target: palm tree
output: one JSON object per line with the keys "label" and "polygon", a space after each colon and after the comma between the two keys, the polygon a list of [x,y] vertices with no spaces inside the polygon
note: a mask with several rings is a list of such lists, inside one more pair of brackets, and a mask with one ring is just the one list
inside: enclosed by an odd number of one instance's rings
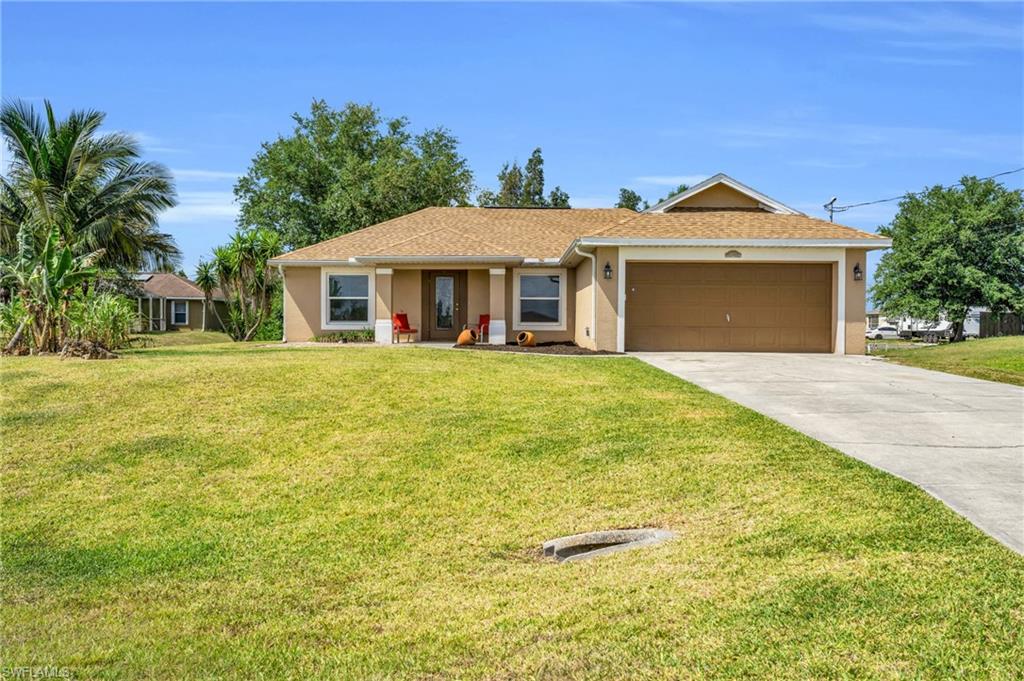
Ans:
{"label": "palm tree", "polygon": [[264,228],[236,232],[228,244],[215,248],[212,266],[216,274],[216,278],[227,299],[229,316],[227,329],[234,340],[249,341],[256,334],[270,310],[270,297],[274,289],[275,273],[267,264],[268,260],[278,254],[281,249],[280,235],[275,231]]}
{"label": "palm tree", "polygon": [[[222,320],[217,309],[212,300],[213,291],[219,287],[219,283],[215,266],[211,263],[204,261],[200,261],[197,267],[195,275],[195,284],[203,291],[204,297],[204,303],[208,308],[212,310],[222,329],[227,329]],[[204,321],[203,331],[205,331],[205,314]]]}
{"label": "palm tree", "polygon": [[18,101],[0,107],[0,128],[9,151],[9,177],[0,178],[0,208],[4,209],[0,225],[0,253],[13,256],[20,228],[28,226],[40,247],[54,230],[75,256],[102,251],[98,266],[125,273],[180,262],[180,253],[171,236],[157,230],[158,213],[177,204],[171,174],[160,164],[139,161],[139,145],[131,136],[120,133],[99,133],[106,114],[94,111],[72,111],[65,120],[57,120],[49,101],[44,102],[45,120],[28,104]]}

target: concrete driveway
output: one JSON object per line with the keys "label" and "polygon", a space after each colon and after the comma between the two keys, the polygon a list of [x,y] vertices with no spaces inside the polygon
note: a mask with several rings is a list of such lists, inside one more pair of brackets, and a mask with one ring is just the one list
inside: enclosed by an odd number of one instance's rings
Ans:
{"label": "concrete driveway", "polygon": [[897,365],[867,357],[800,354],[722,353],[664,353],[632,353],[635,357],[768,416],[867,463],[917,484],[998,540],[1020,553],[1024,553],[1024,388]]}

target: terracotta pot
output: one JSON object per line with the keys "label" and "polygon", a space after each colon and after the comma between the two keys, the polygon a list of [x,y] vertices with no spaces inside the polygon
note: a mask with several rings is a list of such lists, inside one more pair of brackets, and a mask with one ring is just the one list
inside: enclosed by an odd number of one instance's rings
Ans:
{"label": "terracotta pot", "polygon": [[472,329],[465,329],[458,335],[457,344],[461,346],[472,345],[476,343],[478,339],[478,333]]}
{"label": "terracotta pot", "polygon": [[534,333],[527,331],[522,331],[516,335],[516,341],[519,346],[528,347],[532,347],[536,345],[536,339]]}

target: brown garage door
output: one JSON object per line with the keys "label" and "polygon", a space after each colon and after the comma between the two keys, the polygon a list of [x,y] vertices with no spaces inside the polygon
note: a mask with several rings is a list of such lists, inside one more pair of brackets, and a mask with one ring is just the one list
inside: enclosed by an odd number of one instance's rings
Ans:
{"label": "brown garage door", "polygon": [[830,352],[832,343],[832,268],[831,264],[671,263],[632,263],[627,264],[626,287],[625,348],[631,350]]}

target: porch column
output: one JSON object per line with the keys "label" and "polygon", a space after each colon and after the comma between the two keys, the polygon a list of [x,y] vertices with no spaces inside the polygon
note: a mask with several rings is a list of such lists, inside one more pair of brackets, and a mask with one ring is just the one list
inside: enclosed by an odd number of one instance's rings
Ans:
{"label": "porch column", "polygon": [[155,330],[154,327],[153,302],[153,298],[149,296],[148,303],[149,307],[148,322],[148,330],[151,332]]}
{"label": "porch column", "polygon": [[488,271],[490,275],[489,292],[489,307],[490,321],[488,343],[496,345],[505,345],[507,332],[505,303],[506,295],[506,268],[492,268]]}
{"label": "porch column", "polygon": [[375,273],[375,308],[374,341],[379,344],[392,344],[392,290],[393,268],[376,268]]}
{"label": "porch column", "polygon": [[837,270],[836,323],[834,349],[834,354],[841,355],[846,354],[846,298],[847,272],[846,251],[842,250],[839,256],[837,266]]}

